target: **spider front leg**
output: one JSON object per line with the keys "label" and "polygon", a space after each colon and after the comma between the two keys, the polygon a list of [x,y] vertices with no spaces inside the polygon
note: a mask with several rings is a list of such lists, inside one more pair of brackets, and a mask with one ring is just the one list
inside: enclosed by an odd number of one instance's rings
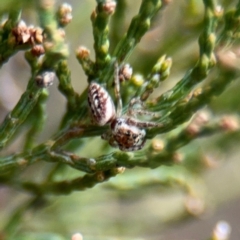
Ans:
{"label": "spider front leg", "polygon": [[163,125],[163,124],[155,122],[147,121],[143,121],[137,120],[133,118],[128,117],[126,120],[126,123],[132,126],[139,127],[137,128],[144,129],[158,127],[162,127]]}
{"label": "spider front leg", "polygon": [[120,92],[120,88],[119,73],[119,68],[118,63],[116,60],[114,67],[114,86],[115,96],[117,101],[117,105],[116,116],[119,117],[121,116],[122,112],[122,101]]}
{"label": "spider front leg", "polygon": [[134,116],[134,118],[137,114],[136,113],[136,109],[137,111],[140,110],[133,107],[136,105],[140,105],[143,109],[143,102],[138,98],[135,98],[131,99],[131,100],[128,107],[127,115],[130,116]]}
{"label": "spider front leg", "polygon": [[[142,102],[140,98],[133,98],[130,102],[128,108],[128,110],[126,115],[130,117],[137,117],[137,115],[148,116],[152,117],[153,118],[159,118],[160,116],[160,114],[159,113],[151,112],[145,109],[145,107],[143,101]],[[140,108],[135,108],[136,105],[140,105],[141,108],[139,109]]]}

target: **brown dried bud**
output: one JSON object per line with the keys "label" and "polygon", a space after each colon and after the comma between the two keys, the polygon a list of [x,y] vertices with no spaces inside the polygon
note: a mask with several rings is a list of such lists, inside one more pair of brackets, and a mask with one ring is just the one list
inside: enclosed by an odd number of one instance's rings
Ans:
{"label": "brown dried bud", "polygon": [[40,28],[39,27],[35,28],[32,32],[32,36],[34,41],[35,42],[39,44],[43,42],[43,30]]}
{"label": "brown dried bud", "polygon": [[205,124],[209,121],[210,115],[211,114],[207,111],[203,110],[198,112],[197,113],[194,117],[192,121],[192,123],[194,123],[201,126],[204,124]]}
{"label": "brown dried bud", "polygon": [[32,55],[38,57],[44,54],[45,52],[45,50],[43,46],[41,45],[35,45],[31,50]]}
{"label": "brown dried bud", "polygon": [[127,81],[127,80],[131,79],[133,71],[131,66],[128,64],[124,64],[119,70],[119,80],[120,82]]}
{"label": "brown dried bud", "polygon": [[26,43],[30,40],[31,34],[30,36],[29,28],[27,26],[24,21],[20,21],[17,27],[16,27],[12,29],[12,33],[14,36],[17,44],[20,45]]}
{"label": "brown dried bud", "polygon": [[47,72],[44,72],[36,76],[35,79],[37,86],[42,87],[40,88],[45,88],[52,85],[55,77],[55,73],[50,71],[45,71]]}
{"label": "brown dried bud", "polygon": [[90,54],[90,50],[89,50],[85,47],[83,46],[81,46],[77,49],[76,54],[78,59],[85,59],[89,58]]}
{"label": "brown dried bud", "polygon": [[232,48],[234,49],[226,50],[219,50],[221,51],[217,52],[217,56],[219,61],[224,68],[232,70],[239,70],[240,62],[240,48]]}
{"label": "brown dried bud", "polygon": [[71,5],[67,4],[68,3],[64,3],[59,7],[58,14],[58,19],[59,23],[63,26],[65,26],[71,22],[72,18],[72,9]]}
{"label": "brown dried bud", "polygon": [[116,2],[113,0],[106,0],[106,1],[103,5],[103,11],[109,15],[113,14],[115,12],[116,6]]}
{"label": "brown dried bud", "polygon": [[39,28],[35,28],[32,26],[27,27],[24,21],[20,21],[17,27],[13,28],[12,30],[12,34],[15,38],[15,43],[18,45],[29,44],[33,45],[36,43],[42,43],[43,41],[42,29]]}
{"label": "brown dried bud", "polygon": [[191,123],[187,126],[186,130],[187,134],[192,137],[193,137],[197,136],[200,131],[200,125],[198,125],[194,123]]}
{"label": "brown dried bud", "polygon": [[225,116],[221,119],[220,124],[220,125],[224,130],[229,131],[235,131],[239,129],[239,122],[237,117],[233,116]]}
{"label": "brown dried bud", "polygon": [[208,122],[210,117],[209,114],[210,116],[209,112],[202,110],[204,111],[199,111],[193,118],[189,125],[187,126],[186,131],[191,137],[195,137],[200,131],[202,126]]}

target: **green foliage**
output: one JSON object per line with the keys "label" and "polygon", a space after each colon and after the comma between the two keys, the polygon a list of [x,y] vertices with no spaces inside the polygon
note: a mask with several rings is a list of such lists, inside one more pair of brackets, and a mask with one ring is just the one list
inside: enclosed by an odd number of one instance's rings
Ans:
{"label": "green foliage", "polygon": [[[139,174],[125,177],[126,183],[122,184],[116,180],[108,184],[110,188],[123,189],[142,188],[153,183],[167,187],[177,186],[193,201],[203,201],[202,190],[198,189],[199,185],[198,178],[206,167],[205,155],[193,150],[194,146],[193,140],[218,134],[238,131],[238,118],[234,113],[222,116],[214,116],[208,109],[212,100],[226,89],[232,81],[239,78],[238,44],[240,33],[240,0],[230,11],[226,1],[221,8],[215,0],[203,0],[204,13],[193,11],[199,7],[199,1],[189,1],[186,18],[196,15],[200,20],[189,27],[196,44],[198,39],[199,52],[188,68],[185,67],[183,76],[174,80],[175,85],[158,94],[158,89],[168,82],[175,61],[167,54],[181,50],[185,37],[179,35],[179,44],[176,35],[164,37],[163,41],[175,43],[165,49],[154,52],[149,51],[149,61],[139,57],[134,64],[138,70],[144,65],[149,66],[145,75],[141,75],[133,70],[133,75],[121,82],[121,96],[123,100],[123,111],[126,113],[133,98],[139,99],[143,104],[143,111],[151,112],[151,117],[140,117],[141,121],[151,121],[157,123],[156,126],[146,129],[148,142],[145,147],[139,151],[125,152],[112,148],[109,143],[96,139],[110,129],[108,125],[100,126],[92,122],[87,99],[88,86],[79,94],[72,84],[71,68],[68,59],[72,54],[67,43],[65,30],[72,18],[70,5],[64,4],[57,9],[53,1],[39,1],[35,3],[24,1],[13,7],[6,2],[1,11],[2,21],[0,31],[0,65],[8,64],[9,59],[20,51],[24,51],[26,60],[30,67],[31,73],[26,90],[13,109],[9,112],[0,126],[0,150],[11,149],[11,142],[24,132],[25,138],[21,151],[9,155],[4,153],[0,158],[0,183],[32,194],[31,200],[18,208],[6,224],[3,231],[9,238],[18,232],[17,227],[26,209],[44,205],[48,195],[64,195],[76,191],[84,191],[108,180],[123,172],[125,168],[143,167],[153,169],[158,177],[146,176],[144,181],[134,179]],[[127,10],[127,1],[112,1],[97,1],[95,10],[91,14],[95,59],[93,60],[87,47],[81,45],[76,52],[76,57],[86,76],[85,83],[97,82],[103,85],[114,99],[114,66],[117,61],[120,68],[128,61],[132,61],[136,47],[148,31],[154,31],[156,23],[161,23],[161,17],[168,10],[168,1],[154,0],[142,0],[139,11],[133,16],[124,35],[119,34],[124,24],[122,17]],[[49,139],[39,145],[37,138],[46,124],[46,109],[50,86],[53,81],[53,73],[58,80],[58,90],[66,98],[66,109],[57,132]],[[38,163],[45,163],[39,166],[47,169],[40,182],[22,177],[22,173]],[[22,19],[21,11],[28,7],[38,15],[39,27],[27,26]],[[203,210],[200,203],[198,209],[192,209],[188,204],[185,214],[199,215]],[[57,236],[49,234],[47,239],[62,239]],[[186,23],[182,23],[182,33],[187,30]],[[69,170],[66,166],[76,170],[66,177]],[[190,59],[186,57],[182,62],[189,63]],[[29,239],[25,236],[18,239]],[[155,91],[155,95],[150,95]]]}

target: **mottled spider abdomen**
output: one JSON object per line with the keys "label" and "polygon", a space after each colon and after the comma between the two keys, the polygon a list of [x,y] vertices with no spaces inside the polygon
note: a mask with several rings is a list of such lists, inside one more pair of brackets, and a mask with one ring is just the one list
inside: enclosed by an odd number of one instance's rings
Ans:
{"label": "mottled spider abdomen", "polygon": [[145,143],[145,137],[146,133],[144,129],[141,129],[136,126],[132,125],[129,125],[128,120],[124,118],[117,118],[111,122],[112,137],[118,146],[120,150],[125,151],[134,151],[142,149]]}
{"label": "mottled spider abdomen", "polygon": [[94,82],[93,82],[89,85],[88,94],[88,101],[90,109],[91,109],[92,115],[95,121],[98,125],[102,126],[111,122],[113,118],[115,118],[116,113],[114,104],[110,96],[106,90],[103,87],[98,84]]}

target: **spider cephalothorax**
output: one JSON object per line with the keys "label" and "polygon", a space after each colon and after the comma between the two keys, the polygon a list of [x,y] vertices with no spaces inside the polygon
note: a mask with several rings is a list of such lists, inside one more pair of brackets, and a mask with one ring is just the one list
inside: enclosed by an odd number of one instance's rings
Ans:
{"label": "spider cephalothorax", "polygon": [[[145,143],[146,139],[146,133],[145,129],[158,126],[160,125],[157,123],[140,121],[132,117],[134,111],[132,106],[139,102],[138,100],[134,99],[130,102],[128,111],[126,115],[122,116],[122,103],[120,95],[118,68],[116,63],[115,72],[115,93],[117,101],[117,111],[111,97],[104,87],[95,82],[91,82],[89,86],[88,95],[88,101],[94,121],[101,126],[108,124],[110,125],[109,131],[102,135],[102,138],[108,141],[110,145],[118,148],[123,151],[134,151],[142,149]],[[146,111],[143,112],[146,114]]]}
{"label": "spider cephalothorax", "polygon": [[135,151],[140,149],[144,146],[145,140],[146,131],[143,129],[141,129],[135,125],[132,125],[129,123],[127,118],[116,118],[111,124],[111,136],[114,141],[115,145],[118,146],[120,150],[125,151]]}

